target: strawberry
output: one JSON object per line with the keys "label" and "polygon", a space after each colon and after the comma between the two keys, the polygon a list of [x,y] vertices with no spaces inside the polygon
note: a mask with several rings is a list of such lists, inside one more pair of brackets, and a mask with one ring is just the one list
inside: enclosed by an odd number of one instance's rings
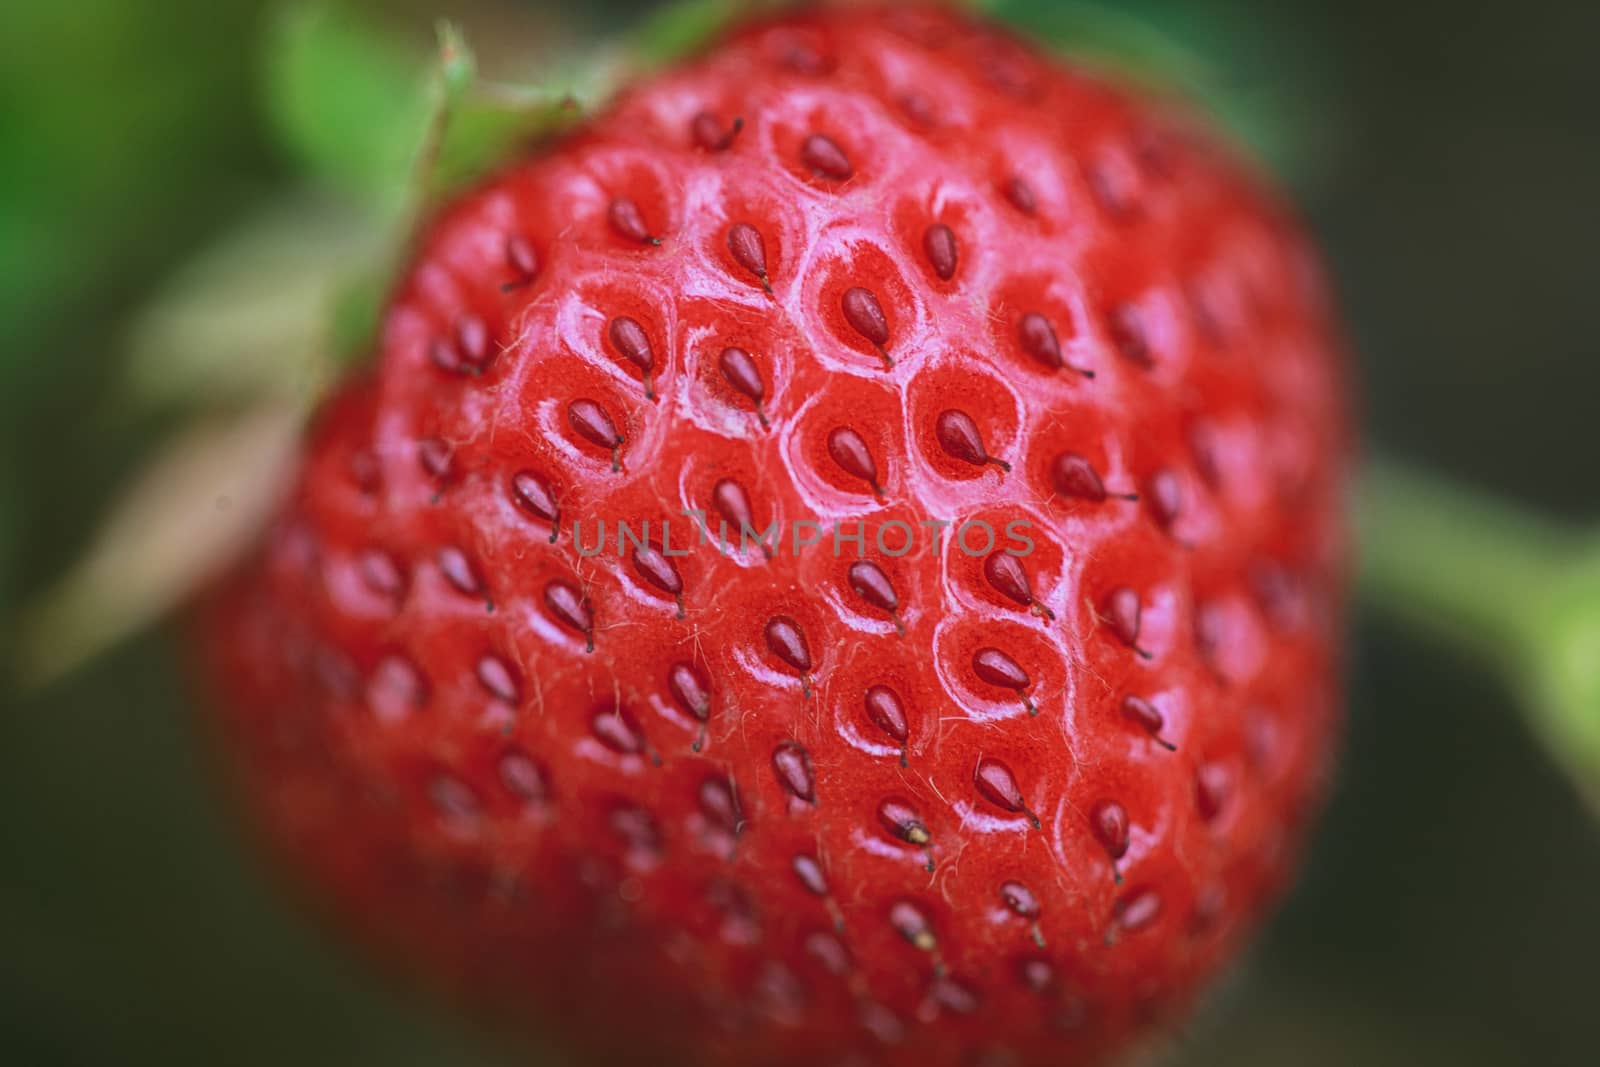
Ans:
{"label": "strawberry", "polygon": [[473,1007],[535,1024],[601,1063],[1067,1065],[1115,1056],[1177,1021],[1279,895],[1323,786],[1334,730],[1345,425],[1338,344],[1316,262],[1286,209],[1187,119],[1045,58],[1001,31],[934,8],[849,8],[757,22],[472,190],[436,217],[387,309],[376,367],[343,388],[314,425],[297,488],[259,551],[210,603],[203,637],[247,801],[272,841],[346,925]]}

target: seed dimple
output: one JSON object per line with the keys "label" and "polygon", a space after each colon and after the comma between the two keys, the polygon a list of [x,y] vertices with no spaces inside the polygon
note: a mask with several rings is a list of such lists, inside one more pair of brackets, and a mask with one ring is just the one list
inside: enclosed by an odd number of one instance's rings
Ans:
{"label": "seed dimple", "polygon": [[983,758],[977,763],[974,774],[974,784],[979,793],[991,803],[1011,813],[1026,815],[1036,830],[1041,827],[1040,821],[1028,807],[1011,769],[1001,761],[991,758]]}
{"label": "seed dimple", "polygon": [[1208,421],[1198,420],[1191,426],[1188,436],[1190,450],[1194,458],[1195,469],[1208,488],[1214,492],[1221,489],[1222,472],[1219,454],[1219,439],[1215,426]]}
{"label": "seed dimple", "polygon": [[742,348],[728,347],[723,349],[719,357],[721,371],[731,387],[751,399],[763,429],[769,425],[762,406],[765,389],[759,369],[750,354]]}
{"label": "seed dimple", "polygon": [[380,549],[370,549],[363,552],[359,559],[360,573],[365,583],[375,594],[397,601],[403,594],[406,584],[405,576],[399,564],[391,554]]}
{"label": "seed dimple", "polygon": [[362,449],[351,454],[348,467],[352,482],[363,495],[373,495],[381,485],[381,477],[375,457],[370,450]]}
{"label": "seed dimple", "polygon": [[1018,559],[1005,550],[997,550],[987,557],[984,564],[984,575],[991,587],[1018,605],[1025,607],[1050,619],[1054,619],[1054,613],[1035,599],[1032,593],[1031,584],[1025,571]]}
{"label": "seed dimple", "polygon": [[431,437],[418,441],[417,452],[419,464],[426,474],[437,481],[444,481],[451,473],[453,462],[452,448],[440,438]]}
{"label": "seed dimple", "polygon": [[513,476],[511,485],[514,502],[523,510],[551,525],[550,543],[557,541],[559,530],[559,511],[555,496],[547,482],[539,476],[529,471],[520,471]]}
{"label": "seed dimple", "polygon": [[806,951],[815,958],[832,974],[841,975],[848,973],[850,966],[850,957],[847,949],[834,935],[818,930],[807,936],[804,945]]}
{"label": "seed dimple", "polygon": [[619,450],[623,440],[605,409],[599,403],[587,398],[580,398],[568,403],[567,414],[569,423],[576,432],[592,443],[611,452],[613,472],[620,470]]}
{"label": "seed dimple", "polygon": [[1154,889],[1142,889],[1120,900],[1116,906],[1116,913],[1119,925],[1124,931],[1133,932],[1148,927],[1157,919],[1161,910],[1161,898]]}
{"label": "seed dimple", "polygon": [[500,781],[507,791],[528,805],[543,803],[548,795],[548,787],[543,770],[527,754],[517,749],[511,749],[502,754],[498,762],[498,773]]}
{"label": "seed dimple", "polygon": [[617,807],[612,813],[609,820],[612,831],[620,838],[629,851],[642,857],[653,858],[659,854],[661,846],[659,829],[654,818],[645,810],[632,806]]}
{"label": "seed dimple", "polygon": [[948,409],[938,414],[935,425],[935,435],[942,449],[951,457],[974,466],[994,465],[1009,473],[1010,464],[988,454],[975,421],[966,412]]}
{"label": "seed dimple", "polygon": [[683,710],[700,723],[700,729],[690,748],[697,753],[703,748],[711,706],[711,697],[709,685],[703,675],[694,665],[681,660],[671,667],[668,674],[668,686],[675,700]]}
{"label": "seed dimple", "polygon": [[903,842],[917,846],[926,846],[931,840],[931,833],[915,811],[904,801],[891,798],[881,802],[877,813],[881,825],[890,835]]}
{"label": "seed dimple", "polygon": [[753,902],[747,892],[741,888],[725,881],[720,881],[711,888],[707,895],[712,904],[723,916],[723,922],[719,933],[723,940],[733,945],[750,946],[755,944],[761,939],[761,927]]}
{"label": "seed dimple", "polygon": [[1202,601],[1196,605],[1194,617],[1194,632],[1197,649],[1203,661],[1216,673],[1221,674],[1220,654],[1226,643],[1228,622],[1226,614],[1220,605],[1209,601]]}
{"label": "seed dimple", "polygon": [[815,804],[816,800],[812,761],[808,750],[797,742],[784,741],[775,748],[772,759],[774,770],[781,786],[794,797],[809,804]]}
{"label": "seed dimple", "polygon": [[469,787],[454,777],[441,775],[434,778],[428,785],[428,798],[436,812],[446,821],[463,828],[475,823],[482,812],[477,797]]}
{"label": "seed dimple", "polygon": [[789,71],[797,74],[815,76],[827,73],[832,67],[832,62],[819,51],[811,42],[791,34],[774,35],[772,48],[778,62]]}
{"label": "seed dimple", "polygon": [[700,671],[691,663],[680,661],[670,668],[668,678],[669,689],[679,705],[694,718],[702,723],[708,720],[711,703],[709,686]]}
{"label": "seed dimple", "polygon": [[748,222],[737,222],[730,227],[727,236],[727,243],[730,253],[738,264],[757,278],[767,293],[772,294],[764,241],[760,232]]}
{"label": "seed dimple", "polygon": [[743,526],[753,526],[753,518],[748,498],[743,489],[738,483],[730,479],[722,479],[717,482],[713,489],[713,500],[722,516],[732,525]]}
{"label": "seed dimple", "polygon": [[436,337],[430,345],[429,353],[431,361],[442,370],[457,374],[480,374],[486,369],[494,354],[487,326],[480,317],[469,313],[464,313],[455,320],[449,337]]}
{"label": "seed dimple", "polygon": [[708,152],[719,152],[728,149],[743,128],[743,117],[735,117],[730,127],[725,127],[717,116],[708,111],[700,111],[691,121],[691,135],[694,142],[701,149]]}
{"label": "seed dimple", "polygon": [[1215,762],[1208,762],[1201,765],[1196,773],[1196,804],[1201,817],[1207,821],[1213,820],[1222,813],[1231,791],[1231,780],[1227,770],[1223,765]]}
{"label": "seed dimple", "polygon": [[679,618],[683,617],[683,605],[682,601],[683,585],[681,577],[672,561],[652,546],[647,544],[636,546],[632,557],[635,568],[644,579],[661,591],[677,600]]}
{"label": "seed dimple", "polygon": [[464,362],[471,367],[481,371],[487,364],[491,354],[489,333],[486,325],[480,317],[470,314],[464,314],[456,319],[454,330],[457,348]]}
{"label": "seed dimple", "polygon": [[[749,499],[742,486],[734,480],[724,478],[715,483],[712,493],[713,503],[721,517],[730,527],[739,532],[742,541],[745,532],[756,533],[754,516]],[[766,540],[760,540],[760,545],[765,555],[770,559],[772,554],[772,548]]]}
{"label": "seed dimple", "polygon": [[865,708],[869,719],[883,732],[902,745],[902,760],[904,760],[904,745],[908,737],[908,719],[904,705],[899,695],[890,686],[874,685],[867,689],[864,699]]}
{"label": "seed dimple", "polygon": [[539,261],[537,253],[531,242],[521,235],[512,235],[507,237],[505,244],[505,255],[507,264],[513,274],[514,280],[503,288],[509,289],[528,284],[537,274],[539,267]]}
{"label": "seed dimple", "polygon": [[1015,914],[1023,918],[1034,920],[1040,916],[1041,910],[1037,899],[1031,891],[1021,883],[1016,881],[1007,881],[1001,885],[999,893],[1003,903]]}
{"label": "seed dimple", "polygon": [[946,46],[957,32],[961,32],[960,28],[953,28],[945,14],[938,7],[927,8],[912,6],[888,5],[883,10],[883,18],[885,25],[914,44],[927,49],[936,51]]}
{"label": "seed dimple", "polygon": [[935,117],[932,105],[925,95],[913,91],[902,94],[897,100],[903,112],[915,125],[925,128],[929,128],[935,125]]}
{"label": "seed dimple", "polygon": [[1004,190],[1007,199],[1016,209],[1027,215],[1032,216],[1036,211],[1036,199],[1032,188],[1021,176],[1013,176],[1007,181]]}
{"label": "seed dimple", "polygon": [[436,337],[429,342],[428,351],[429,360],[439,369],[451,373],[465,373],[466,371],[458,351],[447,338]]}
{"label": "seed dimple", "polygon": [[844,181],[853,177],[853,166],[841,147],[835,141],[823,134],[810,134],[802,144],[800,153],[802,163],[817,176],[837,181]]}
{"label": "seed dimple", "polygon": [[465,553],[457,546],[444,546],[438,552],[436,558],[441,573],[453,587],[464,595],[474,597],[481,597],[484,591],[482,581],[475,567]]}
{"label": "seed dimple", "polygon": [[1176,746],[1159,736],[1165,725],[1164,718],[1161,713],[1150,701],[1135,695],[1127,695],[1122,702],[1122,713],[1125,718],[1143,728],[1158,743],[1170,751],[1176,751]]}
{"label": "seed dimple", "polygon": [[979,56],[979,65],[985,80],[997,90],[1020,99],[1028,99],[1036,89],[1036,78],[1031,69],[1027,58],[1018,45],[1006,40],[996,39],[985,43]]}
{"label": "seed dimple", "polygon": [[1305,595],[1301,582],[1291,570],[1279,561],[1268,558],[1261,558],[1251,562],[1248,578],[1251,591],[1258,606],[1273,623],[1285,629],[1293,629],[1304,623],[1306,610]]}
{"label": "seed dimple", "polygon": [[947,281],[953,277],[958,263],[958,248],[956,238],[950,227],[941,223],[935,223],[928,226],[923,235],[923,250],[930,264],[940,279]]}
{"label": "seed dimple", "polygon": [[841,307],[846,320],[853,329],[877,349],[887,369],[895,365],[885,349],[890,337],[886,316],[875,294],[866,288],[857,286],[846,289],[841,298]]}
{"label": "seed dimple", "polygon": [[647,334],[641,324],[631,317],[621,316],[611,320],[608,331],[611,342],[623,356],[641,370],[647,398],[654,399],[652,376],[655,364],[653,349]]}
{"label": "seed dimple", "polygon": [[497,656],[491,654],[482,656],[478,661],[475,668],[476,677],[484,689],[492,696],[508,704],[515,704],[519,702],[519,685],[513,670],[506,661]]}
{"label": "seed dimple", "polygon": [[591,721],[591,731],[602,744],[621,755],[637,755],[646,751],[646,741],[642,731],[630,714],[620,707],[598,712]]}
{"label": "seed dimple", "polygon": [[1137,494],[1127,493],[1112,494],[1108,492],[1099,473],[1085,457],[1074,453],[1062,453],[1054,459],[1051,466],[1051,476],[1053,485],[1059,495],[1092,503],[1101,503],[1110,496],[1129,501],[1138,500]]}
{"label": "seed dimple", "polygon": [[984,647],[973,654],[972,665],[974,674],[982,681],[988,684],[1013,690],[1021,695],[1030,715],[1037,715],[1037,710],[1024,691],[1031,685],[1031,679],[1025,670],[1010,656],[996,648]]}
{"label": "seed dimple", "polygon": [[794,974],[784,965],[769,960],[756,979],[755,994],[762,1011],[770,1018],[784,1026],[794,1026],[799,1024],[806,1005],[806,992]]}
{"label": "seed dimple", "polygon": [[812,667],[812,661],[805,635],[795,620],[787,616],[776,616],[768,620],[765,629],[765,638],[768,649],[778,658],[803,675],[809,674]]}
{"label": "seed dimple", "polygon": [[978,1010],[979,1000],[976,993],[964,984],[950,977],[940,977],[935,980],[930,988],[931,997],[941,1006],[950,1011],[960,1015],[970,1015]]}
{"label": "seed dimple", "polygon": [[1105,500],[1107,495],[1102,479],[1089,461],[1080,455],[1066,453],[1057,457],[1052,465],[1052,480],[1057,491],[1065,496],[1097,503]]}
{"label": "seed dimple", "polygon": [[698,795],[701,810],[708,818],[726,832],[736,836],[743,830],[743,817],[737,793],[727,779],[719,777],[709,777],[701,784]]}
{"label": "seed dimple", "polygon": [[1111,861],[1115,880],[1119,885],[1123,878],[1116,862],[1124,857],[1129,847],[1130,823],[1126,809],[1116,801],[1105,799],[1096,803],[1090,813],[1090,825],[1093,835],[1106,851]]}
{"label": "seed dimple", "polygon": [[1215,291],[1215,285],[1209,284],[1203,279],[1192,279],[1184,285],[1184,296],[1186,308],[1200,338],[1211,345],[1217,345],[1226,340],[1223,325],[1224,313],[1220,305],[1219,295]]}
{"label": "seed dimple", "polygon": [[1029,958],[1022,962],[1020,972],[1023,983],[1032,991],[1036,993],[1047,992],[1054,980],[1054,969],[1048,961],[1037,958]]}
{"label": "seed dimple", "polygon": [[1060,369],[1063,364],[1059,343],[1053,327],[1044,316],[1036,312],[1027,312],[1019,321],[1019,336],[1025,351],[1036,360],[1052,369]]}
{"label": "seed dimple", "polygon": [[1151,659],[1151,654],[1137,645],[1141,627],[1142,608],[1139,595],[1129,587],[1116,587],[1106,597],[1101,608],[1101,617],[1114,637],[1146,659]]}
{"label": "seed dimple", "polygon": [[862,1026],[883,1045],[898,1045],[905,1037],[905,1026],[891,1010],[876,1002],[868,1001],[862,1004],[859,1010],[859,1015]]}
{"label": "seed dimple", "polygon": [[889,913],[889,921],[896,931],[908,942],[923,952],[933,952],[938,944],[930,922],[921,910],[909,901],[899,901],[891,906]]}
{"label": "seed dimple", "polygon": [[1143,368],[1150,370],[1153,366],[1143,319],[1137,307],[1124,303],[1113,309],[1109,317],[1109,328],[1113,343],[1123,357]]}
{"label": "seed dimple", "polygon": [[1052,371],[1067,369],[1085,378],[1091,379],[1096,376],[1092,370],[1067,364],[1062,353],[1057,333],[1049,319],[1037,312],[1026,312],[1018,321],[1018,337],[1023,350],[1038,363]]}
{"label": "seed dimple", "polygon": [[876,496],[882,497],[883,491],[878,479],[877,466],[865,442],[857,432],[847,427],[836,427],[828,434],[827,449],[834,462],[847,473],[868,483]]}
{"label": "seed dimple", "polygon": [[1146,495],[1152,515],[1163,529],[1169,531],[1180,514],[1182,502],[1181,484],[1176,474],[1169,469],[1163,468],[1152,474],[1146,485]]}
{"label": "seed dimple", "polygon": [[1227,892],[1225,886],[1219,883],[1210,883],[1201,889],[1195,898],[1191,921],[1191,932],[1196,935],[1202,935],[1213,930],[1220,919],[1227,902]]}
{"label": "seed dimple", "polygon": [[404,719],[423,705],[427,698],[427,688],[419,671],[406,657],[396,654],[384,656],[375,668],[367,684],[366,699],[376,718],[384,722],[396,722]]}
{"label": "seed dimple", "polygon": [[593,617],[588,601],[576,587],[565,581],[557,579],[548,583],[544,590],[544,601],[548,609],[560,622],[584,635],[586,639],[586,651],[593,651]]}
{"label": "seed dimple", "polygon": [[340,701],[350,701],[355,699],[360,689],[360,674],[349,660],[325,645],[317,649],[312,662],[313,674],[321,692]]}
{"label": "seed dimple", "polygon": [[1131,177],[1110,160],[1088,168],[1086,177],[1092,194],[1103,211],[1112,218],[1121,221],[1127,220],[1136,213],[1135,191]]}
{"label": "seed dimple", "polygon": [[892,615],[897,615],[899,604],[897,594],[889,578],[876,564],[869,560],[859,560],[851,564],[848,570],[849,583],[854,592],[869,604]]}
{"label": "seed dimple", "polygon": [[804,854],[796,854],[792,860],[792,868],[802,885],[810,892],[819,897],[825,897],[828,893],[828,885],[820,863],[814,857]]}
{"label": "seed dimple", "polygon": [[657,246],[661,245],[661,240],[650,232],[639,207],[633,200],[623,197],[617,197],[610,202],[608,216],[611,227],[621,236],[636,243]]}

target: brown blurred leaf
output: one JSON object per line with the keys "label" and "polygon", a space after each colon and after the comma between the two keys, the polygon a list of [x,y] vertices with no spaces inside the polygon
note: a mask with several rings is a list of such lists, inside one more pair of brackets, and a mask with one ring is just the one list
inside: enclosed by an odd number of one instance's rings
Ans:
{"label": "brown blurred leaf", "polygon": [[336,303],[353,276],[370,261],[379,242],[370,222],[333,202],[297,195],[274,204],[231,230],[171,278],[135,323],[127,369],[129,397],[154,406],[250,404],[264,397],[307,397],[316,395],[333,371],[333,319]]}
{"label": "brown blurred leaf", "polygon": [[82,561],[19,619],[16,648],[22,680],[34,686],[49,682],[166,612],[210,577],[220,572],[253,539],[282,494],[295,452],[303,411],[296,402],[269,402],[244,413],[199,420],[157,454],[124,493]]}

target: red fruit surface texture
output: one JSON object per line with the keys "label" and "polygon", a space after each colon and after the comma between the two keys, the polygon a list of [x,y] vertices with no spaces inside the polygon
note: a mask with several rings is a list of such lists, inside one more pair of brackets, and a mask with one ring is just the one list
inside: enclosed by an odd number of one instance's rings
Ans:
{"label": "red fruit surface texture", "polygon": [[[429,226],[387,309],[376,364],[326,405],[310,433],[297,486],[256,555],[209,601],[202,637],[246,803],[277,850],[341,925],[473,1008],[555,1037],[584,1062],[731,1065],[1073,1065],[1100,1062],[1171,1031],[1283,890],[1324,787],[1335,731],[1346,419],[1339,343],[1316,258],[1283,205],[1187,118],[1057,64],[1000,31],[934,10],[853,8],[753,23],[450,204]],[[781,532],[777,546],[739,545],[739,521]]]}

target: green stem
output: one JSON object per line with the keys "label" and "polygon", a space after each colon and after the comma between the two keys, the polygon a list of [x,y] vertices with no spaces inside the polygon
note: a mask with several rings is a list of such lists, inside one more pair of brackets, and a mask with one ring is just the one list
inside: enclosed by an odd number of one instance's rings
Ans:
{"label": "green stem", "polygon": [[1446,642],[1509,665],[1507,658],[1517,659],[1539,630],[1546,604],[1586,545],[1581,532],[1529,514],[1488,496],[1441,483],[1436,477],[1380,461],[1366,471],[1358,513],[1362,556],[1361,589],[1366,600],[1375,607]]}
{"label": "green stem", "polygon": [[1507,504],[1392,465],[1377,464],[1366,473],[1360,511],[1363,558],[1361,589],[1369,604],[1445,642],[1473,652],[1499,671],[1512,687],[1532,729],[1600,815],[1600,536],[1524,513]]}

